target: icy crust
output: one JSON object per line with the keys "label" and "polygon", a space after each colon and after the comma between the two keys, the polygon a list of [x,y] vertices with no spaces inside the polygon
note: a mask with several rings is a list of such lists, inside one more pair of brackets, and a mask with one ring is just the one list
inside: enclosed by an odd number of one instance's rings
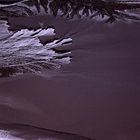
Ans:
{"label": "icy crust", "polygon": [[21,124],[0,124],[2,127],[2,129],[0,129],[0,140],[95,140],[87,137],[86,137],[75,134],[68,133],[56,131],[47,129],[41,128],[34,126],[27,125]]}
{"label": "icy crust", "polygon": [[[60,8],[58,3],[58,7],[53,5],[57,5],[57,1],[56,3],[53,3],[53,1],[48,1],[48,5],[47,6],[44,4],[47,4],[42,2],[42,3],[38,1],[39,2],[33,5],[35,6],[29,6],[29,9],[36,15],[40,14],[41,15],[47,14],[57,16],[73,19],[81,18],[92,19],[96,21],[100,21],[113,22],[116,20],[126,20],[130,21],[130,20],[139,22],[140,20],[140,14],[136,14],[135,12],[131,11],[132,9],[138,12],[139,12],[140,8],[140,2],[134,1],[129,1],[131,0],[126,1],[120,0],[122,1],[108,0],[93,0],[93,8],[88,7],[88,5],[90,5],[87,0],[87,6],[80,7],[80,5],[78,6],[75,5],[78,3],[73,3],[75,6],[69,7],[69,5],[68,5],[69,9],[65,8],[68,6],[64,7],[63,2],[62,3],[63,6]],[[121,4],[126,4],[126,5],[123,10],[118,10],[112,7],[107,7],[109,8],[102,6],[104,5],[104,1],[109,5],[108,1],[109,2],[115,2],[117,6],[119,3],[121,8]],[[134,6],[134,8],[127,9],[127,5],[129,8],[130,4],[131,6],[133,5],[137,5],[137,8]],[[52,7],[50,3],[50,2],[52,2]],[[23,3],[22,3],[23,5],[25,4]],[[76,8],[74,9],[73,9],[74,7]],[[57,13],[54,12],[57,11]],[[109,12],[110,10],[111,12],[111,13]],[[26,12],[28,13],[27,10]]]}
{"label": "icy crust", "polygon": [[10,135],[12,134],[8,131],[4,130],[0,130],[0,140],[25,140],[25,139],[14,137],[16,136]]}
{"label": "icy crust", "polygon": [[140,20],[140,13],[139,15],[140,7],[140,2],[136,0],[87,0],[89,1],[83,0],[78,0],[80,1],[72,0],[74,1],[69,0],[65,1],[57,0],[19,0],[21,1],[10,4],[6,4],[8,3],[2,4],[0,2],[0,18],[2,19],[6,19],[9,17],[30,16],[43,15],[47,14],[48,15],[58,16],[67,18],[72,19],[82,18],[87,19],[92,19],[95,21],[115,22],[116,20],[119,21],[127,21],[125,20],[139,22]]}
{"label": "icy crust", "polygon": [[[70,54],[71,52],[68,51],[63,53],[58,53],[54,50],[58,47],[66,46],[71,44],[73,39],[69,38],[58,40],[55,39],[56,34],[54,29],[50,28],[46,29],[31,30],[25,29],[15,32],[9,32],[7,28],[9,28],[8,27],[4,21],[0,21],[0,29],[2,28],[4,30],[0,30],[0,35],[1,34],[5,31],[5,36],[0,36],[0,76],[8,76],[26,73],[30,73],[29,72],[38,74],[43,70],[41,69],[47,68],[51,69],[52,68],[59,68],[63,65],[65,64],[69,64],[71,59]],[[54,37],[53,42],[51,39],[51,42],[44,44],[41,43],[39,38],[42,36],[49,37],[49,36]]]}

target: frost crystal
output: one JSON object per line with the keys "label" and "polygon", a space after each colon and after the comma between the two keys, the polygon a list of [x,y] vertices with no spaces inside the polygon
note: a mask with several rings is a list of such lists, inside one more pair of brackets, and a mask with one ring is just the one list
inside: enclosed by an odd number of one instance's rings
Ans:
{"label": "frost crystal", "polygon": [[[51,28],[45,29],[32,30],[24,29],[21,30],[16,32],[12,32],[8,31],[8,27],[6,22],[4,21],[0,21],[0,34],[2,34],[2,36],[0,36],[0,75],[1,77],[6,76],[16,75],[30,72],[33,73],[39,73],[43,70],[41,69],[50,68],[59,68],[64,64],[69,64],[71,59],[69,55],[71,52],[58,53],[54,50],[58,47],[69,45],[72,43],[72,39],[70,38],[58,40],[55,40],[55,34],[56,36],[55,30]],[[44,44],[41,43],[39,39],[41,36],[45,36],[46,38],[50,36],[53,37],[53,41],[51,38],[51,42]]]}

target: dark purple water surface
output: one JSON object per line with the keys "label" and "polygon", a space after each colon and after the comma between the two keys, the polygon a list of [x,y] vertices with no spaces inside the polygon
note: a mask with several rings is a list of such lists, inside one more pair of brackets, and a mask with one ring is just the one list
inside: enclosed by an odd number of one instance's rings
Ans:
{"label": "dark purple water surface", "polygon": [[45,75],[41,77],[33,75],[26,75],[10,79],[1,79],[0,82],[0,122],[26,124],[60,131],[73,133],[85,136],[99,140],[140,140],[140,36],[140,23],[116,23],[112,24],[96,23],[92,21],[83,21],[79,20],[75,21],[71,21],[46,17],[33,17],[31,18],[18,18],[9,20],[12,25],[12,28],[31,27],[37,28],[42,21],[47,26],[54,26],[59,36],[71,37],[73,40],[73,44],[69,47],[72,51],[72,63],[64,67],[58,71],[48,71]]}

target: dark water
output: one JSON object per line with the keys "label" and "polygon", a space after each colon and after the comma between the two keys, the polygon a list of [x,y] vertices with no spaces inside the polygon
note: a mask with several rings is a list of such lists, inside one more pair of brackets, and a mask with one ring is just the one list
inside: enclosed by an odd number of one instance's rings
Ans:
{"label": "dark water", "polygon": [[[29,74],[13,78],[4,78],[0,80],[0,121],[2,124],[7,123],[26,124],[32,126],[76,134],[99,140],[140,140],[140,81],[140,23],[119,23],[119,22],[111,24],[99,23],[95,23],[92,21],[82,20],[72,21],[61,19],[55,19],[51,17],[33,17],[31,18],[13,18],[9,19],[12,29],[20,28],[23,27],[34,28],[38,27],[40,22],[44,24],[44,26],[54,26],[57,32],[60,37],[70,37],[73,39],[73,43],[69,48],[72,52],[72,63],[62,67],[62,69],[55,71],[47,71],[43,76],[27,75]],[[2,129],[4,125],[0,125]],[[77,140],[79,138],[72,138]]]}

